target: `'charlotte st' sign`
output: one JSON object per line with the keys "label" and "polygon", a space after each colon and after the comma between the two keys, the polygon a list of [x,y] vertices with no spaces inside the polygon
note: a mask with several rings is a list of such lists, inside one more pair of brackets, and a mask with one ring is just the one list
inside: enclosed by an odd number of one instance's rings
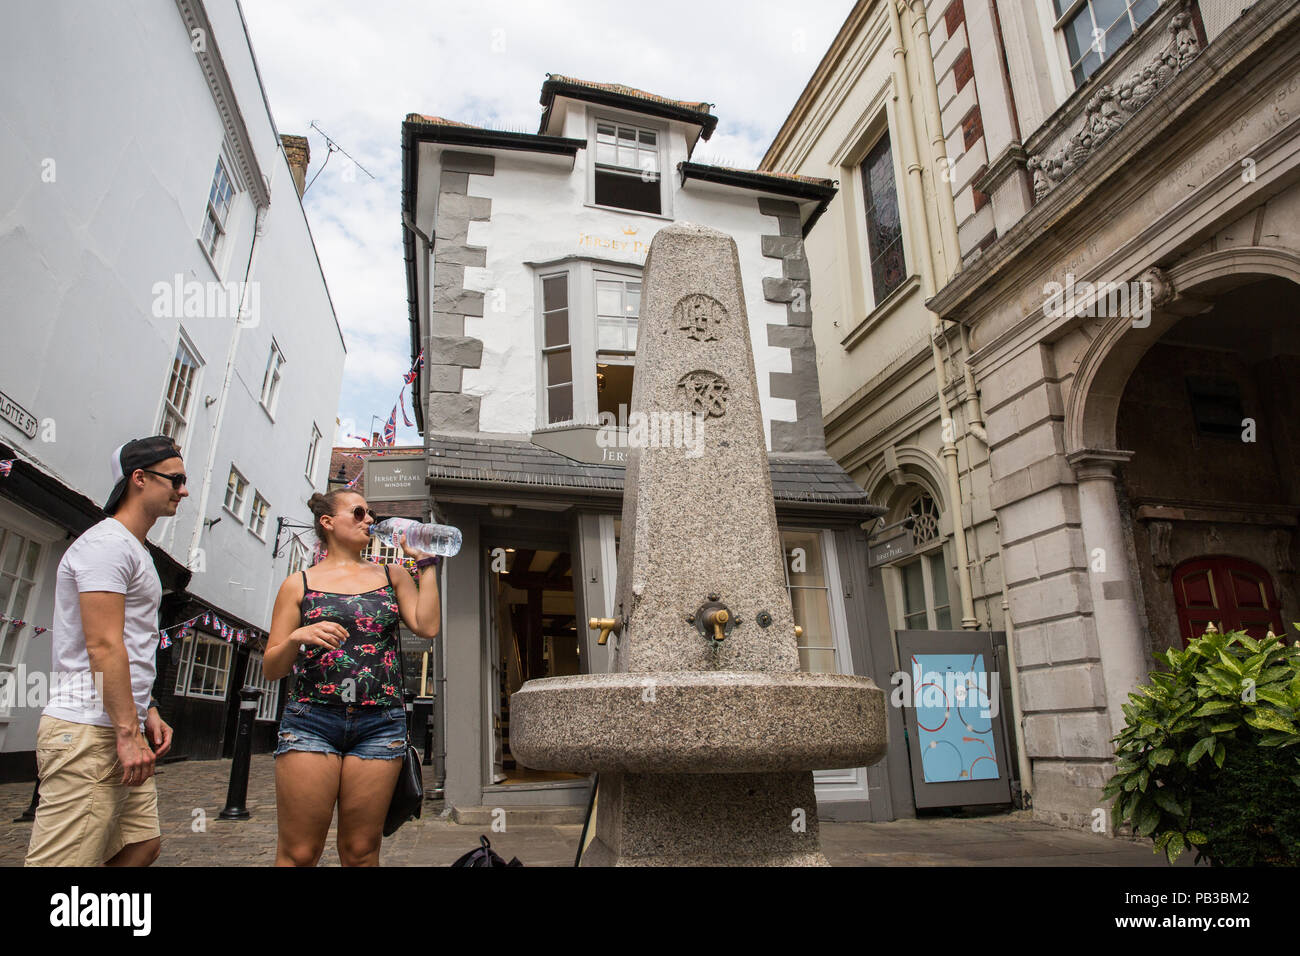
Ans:
{"label": "'charlotte st' sign", "polygon": [[38,420],[34,415],[8,397],[4,392],[0,390],[0,416],[14,425],[29,438],[34,438],[37,433]]}

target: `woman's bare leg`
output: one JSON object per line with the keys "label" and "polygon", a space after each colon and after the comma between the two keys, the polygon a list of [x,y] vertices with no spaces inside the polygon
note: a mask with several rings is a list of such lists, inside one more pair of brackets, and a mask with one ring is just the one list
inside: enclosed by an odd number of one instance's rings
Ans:
{"label": "woman's bare leg", "polygon": [[402,763],[401,759],[367,759],[350,755],[343,758],[339,802],[338,851],[342,866],[378,866],[384,821]]}
{"label": "woman's bare leg", "polygon": [[278,814],[276,866],[315,866],[321,856],[340,789],[342,759],[339,755],[300,751],[290,751],[275,758],[277,813]]}

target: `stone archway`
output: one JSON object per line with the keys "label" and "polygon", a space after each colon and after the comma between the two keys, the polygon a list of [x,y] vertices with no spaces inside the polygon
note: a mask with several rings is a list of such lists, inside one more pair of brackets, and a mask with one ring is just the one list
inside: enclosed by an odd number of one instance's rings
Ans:
{"label": "stone archway", "polygon": [[1157,289],[1150,327],[1134,328],[1132,318],[1118,317],[1099,321],[1100,329],[1080,357],[1065,402],[1065,448],[1068,456],[1082,456],[1091,450],[1115,450],[1118,408],[1131,374],[1148,350],[1183,318],[1206,311],[1213,305],[1211,297],[1261,278],[1280,276],[1300,285],[1300,256],[1286,249],[1267,247],[1251,247],[1214,251],[1181,262],[1158,275],[1142,274],[1166,285],[1163,295]]}
{"label": "stone archway", "polygon": [[[1113,727],[1121,726],[1120,706],[1130,689],[1146,678],[1152,652],[1170,643],[1162,637],[1166,580],[1152,570],[1163,559],[1156,553],[1169,548],[1170,523],[1166,519],[1144,524],[1152,514],[1175,516],[1184,536],[1199,522],[1230,521],[1228,496],[1179,491],[1180,468],[1195,467],[1195,461],[1160,458],[1160,481],[1152,482],[1151,441],[1134,441],[1129,451],[1119,448],[1121,412],[1130,384],[1186,388],[1176,367],[1163,365],[1163,355],[1154,351],[1182,322],[1215,328],[1231,314],[1216,311],[1265,282],[1281,280],[1300,286],[1300,256],[1284,249],[1255,247],[1214,251],[1187,259],[1151,277],[1164,285],[1148,325],[1134,327],[1132,317],[1097,319],[1066,387],[1063,443],[1077,482],[1079,519],[1090,564],[1088,581]],[[1134,476],[1145,471],[1153,501],[1132,510],[1120,504],[1118,466],[1133,461],[1125,467],[1124,500],[1128,501]],[[1281,556],[1273,565],[1288,568],[1290,538],[1285,547],[1269,545]],[[1257,524],[1274,518],[1244,511],[1241,520]],[[1212,538],[1193,552],[1213,551]]]}

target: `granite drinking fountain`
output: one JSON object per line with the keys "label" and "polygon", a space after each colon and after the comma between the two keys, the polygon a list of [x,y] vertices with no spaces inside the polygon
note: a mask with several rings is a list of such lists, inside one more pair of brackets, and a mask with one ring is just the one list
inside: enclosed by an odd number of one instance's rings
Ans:
{"label": "granite drinking fountain", "polygon": [[820,849],[812,770],[869,766],[885,755],[886,725],[884,693],[867,677],[801,672],[797,635],[786,585],[736,244],[728,235],[704,227],[679,222],[657,232],[646,260],[631,415],[614,617],[589,622],[611,646],[611,672],[529,680],[511,698],[511,750],[522,765],[536,769],[600,773],[596,832],[582,865],[827,865]]}

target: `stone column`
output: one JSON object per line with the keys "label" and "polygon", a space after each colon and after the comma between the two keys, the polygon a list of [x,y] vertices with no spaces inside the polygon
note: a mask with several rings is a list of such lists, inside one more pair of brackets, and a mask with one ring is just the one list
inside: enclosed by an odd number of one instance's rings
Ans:
{"label": "stone column", "polygon": [[471,511],[449,511],[448,520],[463,532],[461,555],[447,563],[446,592],[442,597],[446,604],[445,671],[444,696],[446,767],[445,795],[451,807],[473,807],[481,804],[484,784],[484,756],[483,643],[481,609],[481,570],[482,560],[478,516]]}
{"label": "stone column", "polygon": [[1116,466],[1132,457],[1131,451],[1086,449],[1067,455],[1077,477],[1080,516],[1087,554],[1094,620],[1098,639],[1108,712],[1112,732],[1117,734],[1125,724],[1122,706],[1148,672],[1147,641],[1141,624],[1116,492]]}

